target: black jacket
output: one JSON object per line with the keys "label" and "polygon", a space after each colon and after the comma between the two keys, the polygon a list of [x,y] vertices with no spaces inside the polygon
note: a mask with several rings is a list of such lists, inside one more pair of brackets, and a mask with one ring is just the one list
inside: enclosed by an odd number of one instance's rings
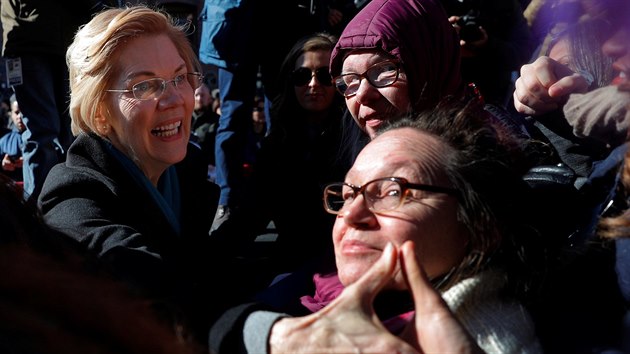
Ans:
{"label": "black jacket", "polygon": [[[202,337],[207,335],[208,322],[215,312],[220,312],[230,297],[225,289],[231,288],[224,281],[226,260],[219,256],[221,251],[209,243],[208,233],[218,202],[218,187],[206,179],[207,167],[199,158],[200,151],[190,143],[186,158],[176,165],[181,195],[181,234],[176,234],[162,211],[144,187],[138,184],[116,158],[109,153],[103,139],[93,134],[80,134],[69,149],[66,162],[56,165],[49,173],[39,199],[39,205],[46,221],[50,226],[77,241],[85,251],[97,257],[114,276],[128,284],[134,292],[155,300],[179,316],[183,313],[185,321],[192,321],[191,327],[200,331]],[[218,291],[217,284],[222,285]]]}

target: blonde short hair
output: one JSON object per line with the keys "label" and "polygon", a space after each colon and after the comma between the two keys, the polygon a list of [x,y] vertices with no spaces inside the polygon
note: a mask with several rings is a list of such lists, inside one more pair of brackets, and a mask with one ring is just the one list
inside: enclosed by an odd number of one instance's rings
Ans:
{"label": "blonde short hair", "polygon": [[[118,53],[132,39],[144,36],[166,35],[171,39],[180,55],[184,59],[188,72],[200,72],[200,65],[196,55],[186,35],[187,27],[177,25],[169,15],[142,5],[137,5],[124,8],[107,9],[99,13],[90,21],[79,29],[75,36],[74,40],[67,50],[66,59],[69,71],[71,128],[74,135],[84,132],[97,132],[95,120],[96,113],[100,105],[105,101],[106,89],[111,88],[112,82],[117,69]],[[146,55],[159,55],[159,53],[149,53]]]}

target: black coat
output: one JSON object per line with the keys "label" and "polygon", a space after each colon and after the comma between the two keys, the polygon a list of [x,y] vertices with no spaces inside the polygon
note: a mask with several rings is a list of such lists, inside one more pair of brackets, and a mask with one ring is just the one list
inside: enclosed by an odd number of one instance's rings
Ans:
{"label": "black coat", "polygon": [[[210,245],[208,233],[218,202],[218,187],[207,180],[207,167],[199,157],[200,151],[190,143],[186,158],[176,165],[181,195],[181,235],[176,233],[159,207],[144,187],[137,184],[120,162],[107,151],[104,140],[93,134],[81,134],[69,149],[66,162],[56,165],[49,173],[39,199],[39,205],[48,224],[78,242],[85,251],[97,257],[115,277],[124,281],[135,292],[154,299],[179,313],[184,313],[187,320],[195,316],[193,327],[204,332],[213,313],[220,311],[231,296],[223,288],[230,288],[224,281],[226,260],[219,256],[221,251]],[[221,284],[221,290],[217,290],[216,284]]]}

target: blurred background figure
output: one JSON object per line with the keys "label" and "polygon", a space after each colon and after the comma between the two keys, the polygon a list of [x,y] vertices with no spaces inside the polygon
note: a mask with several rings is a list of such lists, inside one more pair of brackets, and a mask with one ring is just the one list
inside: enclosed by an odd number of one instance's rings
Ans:
{"label": "blurred background figure", "polygon": [[513,97],[515,109],[526,116],[532,126],[539,129],[538,139],[545,142],[568,172],[559,181],[566,180],[569,194],[539,208],[549,216],[541,216],[541,221],[569,226],[551,237],[559,244],[550,256],[555,261],[550,268],[547,284],[535,314],[541,340],[547,351],[581,353],[605,352],[616,353],[628,331],[628,325],[621,327],[623,314],[628,309],[624,269],[627,269],[627,244],[598,238],[595,227],[600,217],[614,215],[624,208],[625,202],[616,205],[619,200],[625,198],[619,192],[617,168],[624,155],[630,117],[628,113],[630,94],[627,79],[630,70],[628,30],[630,14],[630,3],[624,0],[583,1],[571,1],[571,11],[565,12],[562,22],[551,24],[552,32],[546,38],[544,55],[522,67]]}
{"label": "blurred background figure", "polygon": [[[283,61],[278,78],[280,93],[273,101],[271,112],[271,127],[261,143],[254,165],[250,181],[246,187],[248,199],[243,202],[241,212],[225,223],[221,229],[213,232],[211,236],[225,241],[233,250],[251,255],[259,248],[252,241],[272,221],[278,236],[270,249],[264,249],[262,255],[270,266],[265,276],[269,281],[275,274],[293,271],[313,260],[321,260],[326,253],[332,257],[332,245],[328,237],[334,218],[323,210],[321,196],[323,185],[343,177],[348,167],[340,164],[338,158],[341,142],[342,121],[345,106],[342,96],[336,92],[329,71],[330,56],[337,38],[327,33],[318,33],[304,37],[296,42]],[[252,113],[261,119],[263,103],[261,98],[257,103],[260,110]],[[298,198],[295,193],[300,190]]]}
{"label": "blurred background figure", "polygon": [[0,138],[0,156],[2,156],[2,172],[15,181],[22,182],[22,168],[23,164],[22,149],[22,140],[21,136],[26,128],[23,122],[23,116],[21,112],[20,107],[14,94],[10,98],[10,102],[11,112],[10,110],[11,121],[7,129]]}
{"label": "blurred background figure", "polygon": [[251,113],[259,79],[267,105],[279,94],[278,72],[283,59],[293,44],[301,37],[327,28],[341,31],[344,22],[351,19],[353,3],[349,1],[315,1],[293,0],[282,3],[283,11],[279,13],[275,2],[269,1],[205,0],[201,14],[202,26],[199,55],[201,62],[218,67],[218,86],[221,97],[221,116],[217,130],[215,155],[217,184],[221,187],[221,198],[212,229],[217,230],[243,203],[245,174],[243,170],[251,121]]}
{"label": "blurred background figure", "polygon": [[194,108],[192,116],[191,137],[190,141],[199,146],[201,150],[209,170],[209,179],[214,180],[212,173],[215,163],[215,142],[216,132],[219,116],[214,110],[213,112],[214,100],[207,85],[203,82],[200,87],[195,90],[195,99]]}
{"label": "blurred background figure", "polygon": [[216,88],[212,90],[211,95],[213,98],[212,108],[213,112],[220,116],[221,114],[221,105],[220,94],[219,89]]}
{"label": "blurred background figure", "polygon": [[308,26],[314,30],[321,31],[332,34],[338,37],[341,33],[347,24],[358,11],[354,0],[298,0],[298,6],[301,12],[301,18],[308,20],[310,22]]}
{"label": "blurred background figure", "polygon": [[65,61],[65,52],[79,26],[87,22],[94,13],[106,7],[114,7],[118,5],[118,1],[82,1],[78,2],[67,0],[53,2],[46,0],[24,0],[20,1],[2,0],[0,6],[3,35],[3,47],[2,54],[9,62],[9,76],[14,77],[10,83],[14,88],[16,96],[22,107],[26,129],[22,135],[23,144],[23,176],[25,192],[27,196],[36,200],[49,170],[56,164],[64,160],[66,151],[73,139],[67,107],[69,89],[67,79],[68,73]]}
{"label": "blurred background figure", "polygon": [[468,83],[473,82],[477,85],[486,102],[495,104],[506,108],[513,89],[512,82],[512,73],[516,71],[529,60],[534,48],[529,28],[520,4],[517,0],[439,0],[444,6],[451,22],[459,34],[461,49],[461,70],[464,81]]}
{"label": "blurred background figure", "polygon": [[254,98],[254,102],[252,114],[251,128],[248,133],[246,153],[244,169],[247,178],[251,177],[256,160],[263,141],[267,133],[268,122],[269,120],[266,113],[265,100],[264,96],[261,94],[257,94]]}

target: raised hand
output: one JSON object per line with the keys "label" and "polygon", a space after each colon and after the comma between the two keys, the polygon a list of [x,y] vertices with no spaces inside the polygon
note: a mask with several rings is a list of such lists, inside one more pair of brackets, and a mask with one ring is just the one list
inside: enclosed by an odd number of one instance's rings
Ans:
{"label": "raised hand", "polygon": [[515,108],[519,112],[530,115],[540,115],[557,109],[561,107],[567,99],[569,94],[574,93],[583,93],[587,91],[589,84],[586,78],[577,73],[575,73],[568,67],[548,57],[543,56],[539,58],[531,64],[526,64],[521,67],[521,75],[515,83],[515,90],[513,95]]}

